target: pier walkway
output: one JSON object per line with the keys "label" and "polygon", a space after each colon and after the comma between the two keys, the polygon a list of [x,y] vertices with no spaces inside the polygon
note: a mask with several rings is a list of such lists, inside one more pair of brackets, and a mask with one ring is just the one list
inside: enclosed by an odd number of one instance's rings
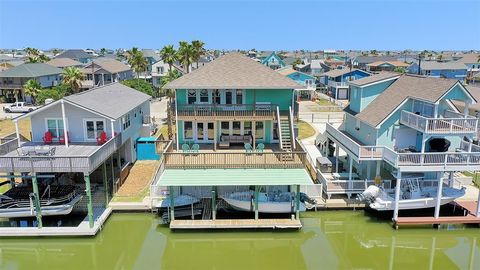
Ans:
{"label": "pier walkway", "polygon": [[175,220],[171,221],[170,225],[170,229],[238,229],[298,229],[302,228],[301,220],[291,219],[257,219],[259,220],[251,219],[218,219],[216,220]]}

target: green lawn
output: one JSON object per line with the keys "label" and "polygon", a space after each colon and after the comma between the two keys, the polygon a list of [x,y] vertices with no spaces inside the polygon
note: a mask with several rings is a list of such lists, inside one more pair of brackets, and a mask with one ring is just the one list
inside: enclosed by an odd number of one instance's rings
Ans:
{"label": "green lawn", "polygon": [[312,136],[316,133],[314,128],[309,124],[306,122],[300,120],[296,122],[298,129],[298,139],[304,139]]}
{"label": "green lawn", "polygon": [[150,188],[148,185],[146,188],[137,194],[133,196],[114,196],[111,201],[112,202],[142,202],[144,198],[148,195]]}

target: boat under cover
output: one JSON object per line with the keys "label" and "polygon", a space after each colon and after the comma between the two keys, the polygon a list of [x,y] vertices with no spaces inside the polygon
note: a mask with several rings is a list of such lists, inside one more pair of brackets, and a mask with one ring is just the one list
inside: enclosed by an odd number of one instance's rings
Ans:
{"label": "boat under cover", "polygon": [[[258,211],[261,213],[293,213],[296,211],[295,202],[295,198],[294,193],[288,192],[272,192],[266,193],[260,192],[258,200]],[[234,209],[239,211],[254,212],[255,208],[254,191],[246,191],[244,192],[235,192],[221,198],[224,200]],[[300,202],[300,211],[305,211],[306,209],[304,202]]]}

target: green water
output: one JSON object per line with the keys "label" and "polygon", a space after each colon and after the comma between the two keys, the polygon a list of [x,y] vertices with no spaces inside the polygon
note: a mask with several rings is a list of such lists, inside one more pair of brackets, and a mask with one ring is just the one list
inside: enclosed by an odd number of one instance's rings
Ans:
{"label": "green water", "polygon": [[94,238],[60,238],[0,239],[0,269],[161,269],[290,269],[476,269],[480,269],[480,229],[473,227],[442,228],[437,230],[431,228],[401,229],[396,231],[391,228],[388,222],[378,221],[361,211],[325,211],[316,213],[307,213],[302,216],[304,227],[301,231],[295,231],[193,232],[171,232],[167,227],[157,226],[158,219],[150,214],[113,214],[106,224],[103,231]]}

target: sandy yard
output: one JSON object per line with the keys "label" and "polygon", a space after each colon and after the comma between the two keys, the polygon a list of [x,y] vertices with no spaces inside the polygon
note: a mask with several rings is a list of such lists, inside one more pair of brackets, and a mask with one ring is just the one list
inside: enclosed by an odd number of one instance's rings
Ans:
{"label": "sandy yard", "polygon": [[137,196],[141,193],[148,189],[151,180],[159,165],[159,161],[149,161],[136,161],[123,185],[121,186],[116,195],[117,196],[125,197],[132,196]]}

